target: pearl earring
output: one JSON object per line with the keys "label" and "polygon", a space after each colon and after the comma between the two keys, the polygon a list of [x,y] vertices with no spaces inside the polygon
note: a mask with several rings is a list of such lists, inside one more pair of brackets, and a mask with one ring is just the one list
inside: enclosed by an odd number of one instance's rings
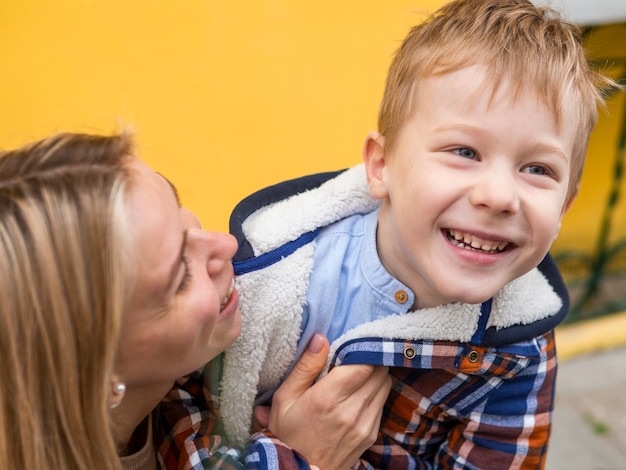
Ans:
{"label": "pearl earring", "polygon": [[120,404],[126,391],[126,385],[122,382],[118,382],[113,385],[112,392],[114,397],[114,401],[110,405],[111,409],[117,408]]}

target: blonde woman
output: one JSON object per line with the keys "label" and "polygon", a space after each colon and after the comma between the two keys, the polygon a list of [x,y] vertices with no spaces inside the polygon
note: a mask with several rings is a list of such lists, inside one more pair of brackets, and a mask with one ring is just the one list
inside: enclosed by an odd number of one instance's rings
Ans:
{"label": "blonde woman", "polygon": [[[180,207],[172,184],[135,157],[132,139],[126,134],[110,137],[76,134],[59,134],[17,150],[0,153],[0,395],[0,468],[102,469],[159,468],[166,463],[157,451],[176,429],[171,399],[162,414],[159,405],[180,376],[193,373],[232,344],[240,332],[241,320],[230,260],[237,246],[231,235],[203,231],[192,213]],[[282,400],[274,406],[272,426],[280,435],[267,430],[251,439],[251,449],[278,448],[278,468],[304,464],[326,468],[347,468],[375,438],[382,407],[390,383],[385,370],[364,367],[338,368],[312,387],[308,387],[325,362],[328,344],[318,336],[283,388]],[[216,419],[207,401],[203,415],[206,447],[197,468],[267,468],[268,463],[248,458],[243,450],[229,447],[215,432]],[[179,392],[189,380],[184,378],[174,389]]]}

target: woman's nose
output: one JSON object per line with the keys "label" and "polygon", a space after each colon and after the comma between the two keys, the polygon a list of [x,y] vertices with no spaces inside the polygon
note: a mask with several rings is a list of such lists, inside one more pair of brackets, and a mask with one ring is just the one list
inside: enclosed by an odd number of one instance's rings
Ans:
{"label": "woman's nose", "polygon": [[181,216],[184,224],[187,229],[193,229],[188,232],[188,243],[197,250],[204,251],[207,257],[211,259],[230,260],[234,255],[238,247],[237,239],[232,234],[221,232],[213,232],[202,230],[200,221],[191,211],[181,206]]}
{"label": "woman's nose", "polygon": [[229,260],[233,257],[237,250],[238,244],[236,238],[232,235],[228,233],[218,232],[211,232],[211,237],[215,240],[216,250],[220,252],[223,258]]}
{"label": "woman's nose", "polygon": [[226,265],[229,265],[237,249],[237,242],[234,236],[227,233],[215,232],[197,231],[197,246],[205,258],[207,272],[212,275],[218,274],[224,270]]}
{"label": "woman's nose", "polygon": [[186,228],[192,228],[199,229],[201,228],[201,224],[199,220],[195,215],[195,214],[186,208],[181,206],[181,216],[184,224]]}

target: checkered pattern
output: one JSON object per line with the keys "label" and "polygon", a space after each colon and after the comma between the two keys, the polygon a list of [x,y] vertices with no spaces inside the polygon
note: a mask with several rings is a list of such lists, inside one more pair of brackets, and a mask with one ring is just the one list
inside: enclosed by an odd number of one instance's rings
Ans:
{"label": "checkered pattern", "polygon": [[442,341],[415,342],[370,340],[349,344],[339,352],[338,363],[356,363],[366,355],[369,362],[388,365],[393,379],[392,390],[385,407],[378,440],[363,456],[372,468],[409,469],[535,469],[544,467],[549,437],[556,366],[555,347],[552,332],[537,339],[507,347],[487,348]]}
{"label": "checkered pattern", "polygon": [[162,469],[191,469],[198,470],[208,468],[218,468],[226,470],[246,468],[240,463],[243,459],[243,453],[241,449],[226,446],[216,426],[215,414],[210,410],[208,405],[211,401],[208,391],[204,388],[201,374],[194,374],[179,379],[172,390],[168,394],[159,406],[158,411],[158,418],[155,434],[155,443],[158,450],[158,459]]}
{"label": "checkered pattern", "polygon": [[218,469],[227,470],[237,469],[260,470],[274,469],[289,470],[306,469],[310,468],[305,459],[293,451],[269,432],[257,433],[251,437],[248,447],[244,449],[227,445],[213,409],[217,409],[215,405],[215,399],[203,385],[203,375],[196,373],[179,379],[159,406],[157,414],[157,421],[155,432],[155,445],[158,450],[158,460],[160,468],[186,470]]}
{"label": "checkered pattern", "polygon": [[[378,468],[401,469],[535,469],[544,467],[551,424],[556,366],[554,337],[552,332],[535,339],[507,346],[490,348],[446,341],[392,341],[373,338],[348,342],[338,350],[335,364],[369,363],[389,366],[394,383],[385,407],[378,439],[355,468],[362,470]],[[160,434],[156,437],[160,464],[166,469],[273,469],[292,470],[310,468],[305,460],[268,432],[254,434],[247,449],[229,447],[224,441],[215,416],[206,404],[215,402],[203,385],[199,373],[180,380],[161,405],[159,411]]]}

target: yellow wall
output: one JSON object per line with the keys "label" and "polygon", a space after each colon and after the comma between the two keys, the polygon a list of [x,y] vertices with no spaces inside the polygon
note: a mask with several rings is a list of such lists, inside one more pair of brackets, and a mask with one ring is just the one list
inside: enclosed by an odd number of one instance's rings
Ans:
{"label": "yellow wall", "polygon": [[59,130],[108,131],[118,128],[118,120],[136,128],[143,158],[178,184],[184,203],[197,213],[205,226],[225,230],[230,209],[247,193],[280,180],[306,173],[342,168],[359,162],[362,142],[367,131],[374,128],[378,103],[390,57],[409,27],[440,3],[436,0],[395,0],[393,4],[370,0],[346,2],[330,0],[309,1],[277,0],[234,2],[206,0],[165,1],[161,0],[0,0],[0,148],[12,147]]}
{"label": "yellow wall", "polygon": [[[164,1],[160,0],[5,0],[0,1],[0,147],[10,148],[61,130],[110,132],[121,123],[135,127],[143,158],[176,183],[184,201],[208,227],[225,231],[230,210],[243,196],[265,185],[302,174],[346,167],[358,162],[365,133],[374,128],[386,70],[392,54],[409,28],[440,4],[440,0],[349,1],[319,0],[312,2],[273,0],[234,2],[207,0]],[[603,189],[613,157],[614,140],[610,124],[592,144],[593,151],[579,200],[565,222],[559,246],[590,246],[595,238],[596,219],[606,199]]]}

